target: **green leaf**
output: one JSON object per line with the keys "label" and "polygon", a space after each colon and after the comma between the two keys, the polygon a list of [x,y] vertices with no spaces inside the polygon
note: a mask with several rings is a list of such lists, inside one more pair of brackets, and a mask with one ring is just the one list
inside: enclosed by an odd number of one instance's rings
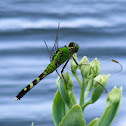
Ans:
{"label": "green leaf", "polygon": [[[108,81],[110,74],[107,75],[106,77],[105,75],[99,75],[94,79],[96,82],[97,83],[97,87],[95,87],[95,90],[93,91],[91,99],[92,103],[96,102],[98,100],[102,94],[104,90],[104,88],[106,88],[107,84],[108,84]],[[101,85],[98,85],[98,83],[97,82],[99,82]],[[101,85],[103,85],[101,86]],[[102,86],[104,86],[102,87]],[[105,87],[103,88],[103,87]]]}
{"label": "green leaf", "polygon": [[104,112],[98,122],[96,126],[111,126],[116,117],[119,110],[120,103],[121,101],[122,91],[122,87],[119,88],[119,89],[115,87],[113,89],[109,94],[106,101],[107,103],[106,104],[106,108]]}
{"label": "green leaf", "polygon": [[60,124],[58,125],[61,126],[86,126],[85,120],[84,119],[82,110],[80,106],[78,105],[74,105],[69,111],[63,118]]}
{"label": "green leaf", "polygon": [[33,121],[31,126],[34,126],[34,122]]}
{"label": "green leaf", "polygon": [[[116,87],[116,85],[113,90],[114,91],[113,94],[114,95],[115,92],[117,96],[116,97],[114,100],[115,104],[117,104],[116,108],[117,106],[115,114],[112,121],[110,125],[111,126],[115,119],[118,113],[121,101],[122,93],[122,89],[124,88],[120,87],[118,90]],[[109,99],[107,99],[108,101],[109,103]],[[113,97],[114,97],[115,96],[113,96]]]}
{"label": "green leaf", "polygon": [[97,118],[93,119],[88,125],[89,126],[94,126],[95,124],[99,119]]}
{"label": "green leaf", "polygon": [[59,91],[58,89],[53,100],[52,111],[53,120],[55,125],[55,126],[59,126],[59,124],[64,116],[65,116],[65,104],[63,100]]}
{"label": "green leaf", "polygon": [[73,89],[70,94],[70,97],[74,105],[78,103],[77,102],[73,91]]}
{"label": "green leaf", "polygon": [[56,82],[56,84],[62,97],[64,101],[67,105],[70,109],[73,105],[74,105],[71,99],[68,91],[67,91],[65,83],[62,77],[60,79],[59,75]]}

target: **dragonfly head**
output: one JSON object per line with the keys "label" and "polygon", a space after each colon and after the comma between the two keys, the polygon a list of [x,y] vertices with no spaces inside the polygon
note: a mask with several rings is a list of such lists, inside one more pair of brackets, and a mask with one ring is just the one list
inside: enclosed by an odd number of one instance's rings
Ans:
{"label": "dragonfly head", "polygon": [[77,43],[71,42],[70,43],[68,46],[68,48],[69,46],[73,54],[77,52],[78,52],[79,48],[79,45]]}

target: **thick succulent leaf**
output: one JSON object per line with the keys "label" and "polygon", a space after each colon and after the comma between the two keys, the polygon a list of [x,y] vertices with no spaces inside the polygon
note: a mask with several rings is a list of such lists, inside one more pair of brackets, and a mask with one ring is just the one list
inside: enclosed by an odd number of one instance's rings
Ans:
{"label": "thick succulent leaf", "polygon": [[59,126],[59,124],[64,116],[65,116],[65,104],[63,100],[59,91],[58,89],[53,100],[52,111],[53,119],[55,126]]}
{"label": "thick succulent leaf", "polygon": [[84,119],[82,110],[80,106],[78,105],[74,105],[69,111],[63,118],[60,124],[58,125],[61,126],[86,126],[85,120]]}
{"label": "thick succulent leaf", "polygon": [[92,120],[88,125],[89,126],[95,126],[96,122],[100,119],[96,118]]}
{"label": "thick succulent leaf", "polygon": [[109,94],[106,101],[107,101],[106,108],[104,112],[100,118],[97,122],[96,126],[111,126],[116,117],[119,110],[120,103],[121,101],[122,91],[122,87],[119,88],[119,89],[115,87],[113,89]]}
{"label": "thick succulent leaf", "polygon": [[58,77],[56,84],[63,99],[66,105],[70,108],[73,106],[73,103],[67,90],[66,89],[64,81],[62,77],[60,78]]}

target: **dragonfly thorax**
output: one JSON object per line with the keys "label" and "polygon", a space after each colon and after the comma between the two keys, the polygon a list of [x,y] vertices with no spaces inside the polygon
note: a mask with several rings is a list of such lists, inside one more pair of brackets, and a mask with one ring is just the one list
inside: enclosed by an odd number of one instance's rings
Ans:
{"label": "dragonfly thorax", "polygon": [[77,52],[78,52],[79,48],[79,45],[77,43],[71,42],[70,43],[68,46],[70,49],[70,50],[72,53],[73,54]]}

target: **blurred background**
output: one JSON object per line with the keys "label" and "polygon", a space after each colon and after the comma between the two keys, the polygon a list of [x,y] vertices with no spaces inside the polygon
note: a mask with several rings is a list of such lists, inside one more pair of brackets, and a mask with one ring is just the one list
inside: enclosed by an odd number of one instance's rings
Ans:
{"label": "blurred background", "polygon": [[[54,72],[43,80],[33,89],[25,96],[19,101],[14,101],[13,98],[27,85],[43,72],[43,71],[50,62],[47,50],[43,40],[46,40],[47,44],[50,49],[52,48],[55,40],[58,24],[60,21],[59,47],[67,45],[72,41],[76,42],[80,45],[80,49],[78,53],[83,54],[87,56],[95,56],[106,57],[110,58],[115,59],[121,63],[123,67],[123,71],[119,73],[114,74],[110,76],[109,83],[107,87],[108,92],[112,90],[115,85],[118,87],[123,86],[123,92],[122,99],[118,115],[113,124],[113,126],[122,126],[126,125],[126,106],[126,90],[125,86],[126,80],[125,76],[126,70],[126,6],[126,1],[120,0],[90,0],[92,1],[84,0],[66,0],[68,1],[60,0],[51,1],[49,0],[5,0],[0,2],[0,83],[0,125],[3,126],[11,125],[16,126],[30,126],[32,121],[34,121],[36,126],[54,126],[52,118],[52,104],[53,98],[57,89],[55,83],[57,76]],[[87,107],[85,111],[85,117],[87,124],[96,117],[100,117],[103,112],[105,108],[106,103],[105,102],[108,94],[104,93],[100,99],[94,104]],[[79,87],[74,89],[77,99],[79,99],[79,94],[80,92]],[[76,87],[79,84],[75,84]]]}

